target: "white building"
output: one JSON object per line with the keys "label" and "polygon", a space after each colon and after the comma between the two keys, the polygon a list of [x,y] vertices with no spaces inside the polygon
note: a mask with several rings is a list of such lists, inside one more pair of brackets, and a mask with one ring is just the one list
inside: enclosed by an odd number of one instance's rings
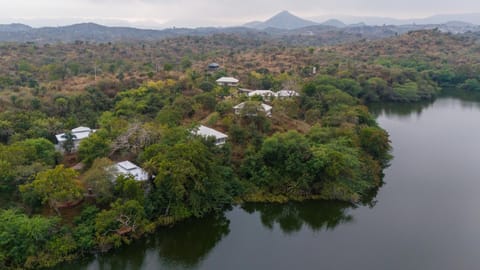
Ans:
{"label": "white building", "polygon": [[145,181],[149,179],[148,174],[147,172],[138,166],[133,163],[129,161],[125,161],[114,164],[116,169],[118,174],[124,175],[128,176],[129,175],[133,176],[136,181]]}
{"label": "white building", "polygon": [[[77,150],[79,145],[82,140],[87,138],[96,131],[96,130],[81,126],[71,130],[71,131],[73,138],[74,146],[73,151]],[[56,149],[60,151],[63,151],[63,143],[67,141],[66,133],[62,133],[60,134],[55,135],[57,142]]]}
{"label": "white building", "polygon": [[[253,102],[252,106],[256,106],[256,108],[255,112],[245,112],[247,116],[256,116],[258,112],[259,111],[264,112],[267,117],[271,117],[272,113],[272,106],[262,103],[257,103]],[[235,115],[241,115],[245,106],[247,103],[248,102],[243,102],[233,107]]]}
{"label": "white building", "polygon": [[276,95],[279,98],[283,98],[296,97],[301,95],[297,92],[292,90],[281,90],[277,92]]}
{"label": "white building", "polygon": [[223,86],[238,86],[239,82],[239,80],[235,78],[231,77],[222,77],[217,80],[216,81],[217,84]]}
{"label": "white building", "polygon": [[260,96],[265,100],[270,100],[276,97],[276,93],[270,90],[255,90],[253,91],[248,93],[248,95],[249,97]]}
{"label": "white building", "polygon": [[229,136],[216,130],[202,125],[201,124],[198,128],[192,131],[192,134],[200,136],[207,138],[211,137],[215,138],[215,144],[218,145],[224,145],[228,137]]}

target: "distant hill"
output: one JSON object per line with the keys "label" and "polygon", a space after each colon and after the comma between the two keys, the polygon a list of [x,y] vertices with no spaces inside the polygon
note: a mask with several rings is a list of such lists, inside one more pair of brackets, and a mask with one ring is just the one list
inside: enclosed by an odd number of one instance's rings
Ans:
{"label": "distant hill", "polygon": [[16,32],[29,31],[33,28],[29,26],[24,24],[12,23],[14,24],[0,24],[0,32]]}
{"label": "distant hill", "polygon": [[102,42],[121,42],[144,41],[152,41],[183,36],[203,36],[221,33],[228,34],[252,34],[258,31],[243,27],[217,28],[197,28],[193,29],[185,28],[172,28],[161,30],[150,30],[127,27],[110,27],[92,23],[83,23],[66,26],[33,28],[25,25],[0,25],[0,42],[28,42],[47,43],[60,42],[69,43],[77,41]]}
{"label": "distant hill", "polygon": [[360,40],[375,40],[390,37],[408,32],[429,29],[437,29],[442,32],[459,33],[469,32],[473,33],[480,32],[480,27],[472,24],[456,21],[440,24],[416,24],[372,26],[362,23],[346,25],[342,22],[337,20],[330,20],[320,24],[301,19],[287,12],[283,12],[264,22],[253,22],[248,24],[249,27],[205,28],[172,28],[161,30],[151,30],[126,27],[110,27],[92,23],[84,23],[58,27],[51,27],[33,28],[27,25],[17,24],[0,25],[0,42],[33,42],[41,44],[58,42],[71,43],[78,41],[85,41],[98,43],[117,42],[146,42],[185,36],[193,36],[232,35],[254,39],[258,42],[267,41],[275,41],[281,43],[302,46],[315,46],[354,42]]}
{"label": "distant hill", "polygon": [[331,19],[321,23],[321,25],[331,26],[339,28],[342,28],[348,26],[341,21],[336,19]]}
{"label": "distant hill", "polygon": [[243,26],[258,29],[265,29],[269,28],[286,29],[288,30],[301,28],[313,25],[317,25],[318,23],[311,21],[303,19],[294,15],[287,11],[283,11],[278,14],[263,22],[255,21],[246,24]]}
{"label": "distant hill", "polygon": [[440,24],[446,24],[450,22],[461,22],[474,25],[480,25],[480,13],[471,13],[467,14],[441,14],[423,18],[417,18],[399,19],[386,17],[364,16],[350,16],[338,15],[332,18],[332,17],[321,16],[310,18],[314,21],[322,22],[328,19],[339,20],[348,25],[353,24],[364,23],[367,25],[396,25],[419,24],[423,25]]}

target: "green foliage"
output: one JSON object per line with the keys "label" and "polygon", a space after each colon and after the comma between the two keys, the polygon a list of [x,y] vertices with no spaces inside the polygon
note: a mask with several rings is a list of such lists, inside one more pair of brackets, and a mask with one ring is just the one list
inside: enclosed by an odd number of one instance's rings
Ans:
{"label": "green foliage", "polygon": [[276,194],[292,195],[301,194],[304,192],[309,192],[309,186],[314,180],[314,176],[310,173],[318,168],[312,167],[313,163],[311,162],[312,156],[308,142],[303,135],[296,132],[291,131],[283,134],[276,134],[264,141],[259,152],[253,156],[247,159],[243,169],[245,176],[258,186],[267,188],[269,192]]}
{"label": "green foliage", "polygon": [[211,211],[218,210],[224,205],[230,202],[231,198],[226,191],[226,182],[232,179],[225,179],[223,174],[226,170],[220,165],[220,161],[216,159],[212,152],[200,140],[192,140],[185,143],[178,143],[172,146],[165,147],[154,156],[152,158],[153,163],[156,164],[155,179],[155,185],[158,190],[155,194],[157,212],[167,216],[170,215],[179,218],[187,217],[192,215],[197,216],[202,216]]}
{"label": "green foliage", "polygon": [[[361,131],[361,138],[372,153],[363,153],[356,145],[357,135],[354,129],[324,128],[315,126],[306,137],[296,132],[278,133],[266,139],[258,152],[250,151],[244,161],[242,167],[242,176],[250,181],[262,192],[266,194],[283,195],[293,198],[313,196],[317,195],[326,199],[337,199],[349,201],[356,201],[369,190],[379,185],[380,166],[386,166],[389,159],[389,143],[387,134],[381,129],[374,127],[364,127]],[[368,145],[368,137],[375,141]]]}
{"label": "green foliage", "polygon": [[99,209],[93,206],[85,208],[79,216],[75,217],[74,222],[76,226],[73,230],[72,234],[78,246],[79,252],[83,254],[84,253],[88,253],[96,247],[96,241],[95,234],[96,236],[95,225],[95,220],[97,215],[100,211]]}
{"label": "green foliage", "polygon": [[468,79],[462,84],[461,84],[460,88],[461,88],[468,91],[479,92],[480,90],[480,81],[477,79]]}
{"label": "green foliage", "polygon": [[115,171],[114,166],[112,161],[106,158],[100,158],[95,160],[89,170],[85,172],[83,176],[83,180],[85,183],[86,188],[94,194],[97,202],[101,204],[106,204],[112,202],[114,198],[114,191]]}
{"label": "green foliage", "polygon": [[55,209],[63,203],[71,202],[82,198],[82,190],[76,180],[78,175],[76,171],[72,169],[66,168],[62,165],[58,165],[54,169],[50,169],[40,173],[38,173],[33,182],[20,186],[20,192],[25,193],[32,193],[39,197],[43,203],[48,203],[49,206]]}
{"label": "green foliage", "polygon": [[146,219],[144,208],[138,201],[132,200],[123,202],[119,200],[111,205],[111,210],[104,210],[97,215],[95,221],[96,242],[98,243],[101,250],[105,251],[113,247],[119,247],[124,242],[128,243],[132,237],[143,233],[148,222]]}
{"label": "green foliage", "polygon": [[173,64],[169,63],[165,63],[163,68],[165,71],[169,71],[173,70],[174,67]]}
{"label": "green foliage", "polygon": [[208,81],[203,81],[205,82],[200,83],[199,88],[204,91],[206,92],[210,92],[215,88],[215,84],[212,83]]}
{"label": "green foliage", "polygon": [[[43,138],[37,139],[29,139],[19,142],[12,144],[7,151],[10,152],[10,151],[15,152],[17,163],[28,164],[37,161],[43,162],[47,165],[55,165],[57,156],[53,143]],[[9,157],[4,157],[7,159]]]}
{"label": "green foliage", "polygon": [[26,215],[13,210],[0,210],[0,230],[1,234],[0,241],[0,268],[4,269],[13,268],[33,268],[38,265],[28,265],[28,261],[31,260],[50,246],[58,230],[57,225],[59,220],[56,218],[48,218],[36,216],[30,218]]}
{"label": "green foliage", "polygon": [[132,176],[119,175],[116,179],[114,188],[116,197],[125,200],[135,200],[139,202],[144,202],[144,191],[142,187],[140,182],[138,181]]}
{"label": "green foliage", "polygon": [[75,144],[74,143],[75,135],[73,135],[71,131],[69,131],[65,132],[65,136],[64,134],[66,140],[63,142],[62,146],[66,153],[71,153],[74,148]]}
{"label": "green foliage", "polygon": [[386,167],[391,157],[389,153],[391,149],[390,143],[387,132],[377,127],[362,127],[359,132],[359,136],[361,145],[364,150],[376,160],[380,162],[383,167]]}
{"label": "green foliage", "polygon": [[420,98],[418,94],[418,87],[417,83],[413,82],[410,81],[403,84],[394,84],[393,87],[393,92],[394,96],[393,98],[398,101],[418,101]]}
{"label": "green foliage", "polygon": [[204,110],[210,111],[214,111],[217,104],[216,98],[214,94],[210,93],[204,93],[195,96],[194,99],[197,104],[201,105]]}
{"label": "green foliage", "polygon": [[81,141],[78,152],[79,158],[88,165],[91,165],[95,159],[105,157],[109,154],[110,150],[110,141],[109,141],[106,133],[101,130],[99,130],[87,138]]}

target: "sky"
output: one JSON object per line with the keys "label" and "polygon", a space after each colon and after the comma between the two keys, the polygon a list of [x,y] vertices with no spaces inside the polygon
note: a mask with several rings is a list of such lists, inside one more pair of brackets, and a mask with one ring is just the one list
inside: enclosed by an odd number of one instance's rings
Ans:
{"label": "sky", "polygon": [[150,28],[216,26],[229,26],[240,25],[250,21],[267,19],[280,11],[287,10],[300,17],[314,19],[331,18],[345,15],[366,17],[364,16],[390,17],[403,19],[428,17],[436,14],[467,13],[480,13],[480,0],[458,0],[454,1],[438,0],[399,0],[395,1],[381,0],[77,0],[0,0],[0,23],[10,23],[17,22],[24,23],[34,26],[53,26],[64,25],[81,22],[95,22],[107,25],[132,26]]}

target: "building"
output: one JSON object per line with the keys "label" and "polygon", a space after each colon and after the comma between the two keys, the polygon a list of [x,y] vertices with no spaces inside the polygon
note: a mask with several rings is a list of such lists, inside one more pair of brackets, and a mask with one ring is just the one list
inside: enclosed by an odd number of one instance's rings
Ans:
{"label": "building", "polygon": [[[87,138],[96,131],[87,127],[83,127],[81,126],[71,130],[71,133],[73,137],[73,140],[74,146],[72,150],[78,150],[79,145],[82,140]],[[57,142],[56,149],[63,152],[63,144],[67,141],[67,137],[66,133],[63,133],[55,135]]]}
{"label": "building", "polygon": [[217,80],[216,81],[217,84],[221,86],[238,86],[239,82],[239,80],[235,78],[231,77],[222,77]]}
{"label": "building", "polygon": [[[272,112],[272,106],[263,103],[253,102],[243,102],[233,107],[235,115],[240,115],[243,113],[247,116],[257,116],[258,112],[262,112],[266,114],[264,115],[271,118]],[[251,106],[251,109],[247,107]]]}
{"label": "building", "polygon": [[149,178],[148,173],[140,167],[129,161],[124,161],[117,163],[114,165],[117,171],[118,176],[119,175],[124,175],[126,176],[131,175],[137,181],[147,181]]}
{"label": "building", "polygon": [[221,67],[220,66],[219,64],[214,62],[215,63],[210,63],[208,66],[208,70],[213,71],[217,70]]}
{"label": "building", "polygon": [[204,137],[204,138],[208,138],[213,137],[215,140],[215,144],[218,145],[216,146],[225,144],[226,141],[228,137],[229,136],[216,130],[202,125],[201,124],[198,128],[192,131],[192,134]]}
{"label": "building", "polygon": [[279,98],[283,98],[296,97],[301,95],[297,92],[292,90],[281,90],[277,92],[276,95]]}
{"label": "building", "polygon": [[243,88],[238,88],[238,94],[244,94],[248,95],[249,93],[254,91],[254,90]]}
{"label": "building", "polygon": [[272,100],[275,96],[276,98],[276,93],[270,90],[255,90],[248,93],[248,95],[249,97],[260,96],[265,100]]}

